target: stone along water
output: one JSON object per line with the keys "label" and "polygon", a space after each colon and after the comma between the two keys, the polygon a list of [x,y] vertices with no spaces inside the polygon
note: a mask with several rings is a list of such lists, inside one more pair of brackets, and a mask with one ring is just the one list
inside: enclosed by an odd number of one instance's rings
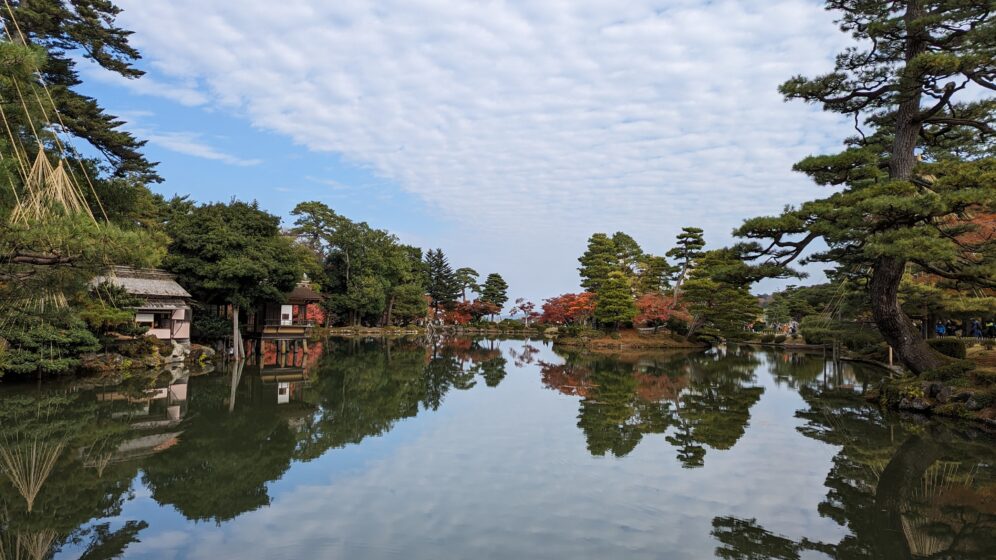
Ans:
{"label": "stone along water", "polygon": [[414,342],[333,341],[305,356],[267,360],[267,365],[197,376],[179,370],[135,377],[116,385],[79,380],[36,387],[4,386],[0,395],[0,557],[7,558],[336,558],[574,558],[996,558],[996,440],[966,425],[881,414],[860,397],[881,372],[827,363],[820,357],[732,348],[687,355],[637,354],[606,356],[560,353],[540,341],[456,339],[430,347]]}

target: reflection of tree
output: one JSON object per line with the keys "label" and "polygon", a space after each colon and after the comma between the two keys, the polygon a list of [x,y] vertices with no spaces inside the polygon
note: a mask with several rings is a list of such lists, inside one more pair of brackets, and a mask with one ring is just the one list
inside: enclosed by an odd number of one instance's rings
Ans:
{"label": "reflection of tree", "polygon": [[289,467],[296,441],[288,424],[278,413],[275,405],[267,407],[253,402],[251,406],[237,406],[230,412],[225,402],[230,390],[227,378],[198,378],[192,381],[189,417],[179,443],[152,457],[144,467],[143,480],[158,502],[172,504],[189,519],[223,521],[270,504],[265,483],[279,478]]}
{"label": "reflection of tree", "polygon": [[806,539],[796,542],[774,535],[754,522],[725,517],[715,518],[713,535],[723,544],[716,553],[727,558],[796,558],[790,555],[778,556],[787,551],[817,550],[836,558],[996,558],[996,486],[991,441],[975,434],[968,438],[939,422],[908,427],[864,404],[858,395],[845,393],[828,386],[824,391],[817,383],[802,386],[801,393],[811,407],[797,414],[808,422],[799,430],[809,437],[840,447],[826,481],[827,497],[819,506],[819,513],[848,528],[850,534],[837,543],[817,543]]}
{"label": "reflection of tree", "polygon": [[437,410],[451,390],[466,390],[474,387],[479,375],[489,387],[497,385],[505,375],[507,364],[495,342],[466,339],[452,339],[429,348],[424,345],[408,341],[393,341],[388,352],[383,345],[372,343],[351,343],[331,345],[320,363],[307,398],[317,407],[317,413],[307,421],[300,434],[297,457],[304,459],[315,458],[331,448],[358,443],[367,437],[380,435],[390,430],[398,420],[415,416],[422,409]]}
{"label": "reflection of tree", "polygon": [[110,532],[110,525],[106,523],[93,527],[88,547],[80,557],[80,560],[108,560],[121,557],[125,550],[129,545],[138,541],[137,534],[149,526],[145,521],[127,521],[120,529]]}
{"label": "reflection of tree", "polygon": [[702,466],[707,447],[720,450],[729,449],[744,433],[749,417],[749,409],[759,400],[763,388],[753,386],[755,369],[758,363],[751,353],[732,351],[727,353],[682,355],[640,354],[604,356],[567,353],[562,364],[540,363],[543,382],[546,386],[566,394],[581,396],[578,427],[586,434],[589,451],[595,455],[613,454],[621,457],[632,451],[646,433],[668,433],[666,440],[676,448],[679,459],[685,467]]}
{"label": "reflection of tree", "polygon": [[156,378],[136,377],[114,388],[121,400],[103,401],[98,397],[107,389],[61,382],[30,390],[26,387],[6,389],[0,401],[0,558],[47,558],[67,542],[80,542],[91,531],[83,528],[90,519],[119,515],[137,469],[134,464],[106,462],[99,468],[89,468],[96,449],[116,450],[132,430],[129,419],[137,404],[125,397],[141,398],[146,390],[156,384]]}

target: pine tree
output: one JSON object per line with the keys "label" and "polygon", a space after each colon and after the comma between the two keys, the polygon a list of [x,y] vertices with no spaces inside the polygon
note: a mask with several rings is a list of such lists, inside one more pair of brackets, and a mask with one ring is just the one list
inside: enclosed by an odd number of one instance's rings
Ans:
{"label": "pine tree", "polygon": [[683,227],[681,232],[676,238],[676,246],[665,254],[668,256],[677,260],[677,275],[675,278],[675,298],[678,298],[681,286],[688,274],[695,261],[703,254],[702,251],[705,246],[702,229],[694,227]]}
{"label": "pine tree", "polygon": [[875,324],[902,362],[917,374],[942,365],[946,360],[929,348],[899,304],[898,290],[909,265],[957,283],[963,288],[996,285],[996,245],[984,236],[973,236],[972,215],[996,210],[996,163],[993,140],[996,99],[983,95],[996,89],[996,1],[910,0],[884,3],[861,0],[831,0],[826,7],[841,13],[840,28],[860,43],[838,55],[835,71],[816,78],[794,77],[780,87],[786,98],[821,104],[825,110],[849,116],[859,130],[859,136],[847,139],[843,153],[806,158],[794,167],[820,184],[838,188],[833,194],[787,210],[779,216],[749,219],[737,233],[760,242],[746,243],[747,255],[787,266],[801,257],[815,240],[822,240],[830,249],[808,256],[808,261],[839,263],[844,273],[866,283]]}
{"label": "pine tree", "polygon": [[579,259],[581,266],[578,270],[582,279],[581,286],[590,292],[597,293],[604,282],[606,282],[611,272],[619,270],[617,249],[615,243],[606,234],[596,233],[590,237],[586,251]]}
{"label": "pine tree", "polygon": [[[134,80],[144,73],[133,65],[141,56],[127,41],[132,32],[116,26],[116,18],[121,10],[111,0],[75,0],[68,2],[61,0],[10,0],[10,10],[5,4],[0,11],[0,20],[16,42],[40,47],[47,55],[43,64],[37,69],[48,88],[58,114],[48,108],[49,118],[55,122],[58,118],[68,134],[82,139],[95,148],[108,160],[115,176],[134,178],[142,182],[157,182],[162,180],[155,172],[155,164],[148,161],[139,151],[145,143],[122,129],[123,121],[105,112],[95,99],[82,94],[74,89],[81,84],[76,66],[77,54],[96,63],[106,70]],[[49,103],[48,94],[42,94],[43,103]]]}
{"label": "pine tree", "polygon": [[487,277],[483,285],[480,299],[483,302],[492,304],[501,309],[508,300],[507,291],[508,285],[499,273],[490,273]]}
{"label": "pine tree", "polygon": [[445,255],[441,249],[427,251],[425,259],[427,278],[426,291],[432,299],[434,309],[438,312],[440,307],[456,302],[460,294],[460,286],[452,269]]}
{"label": "pine tree", "polygon": [[637,314],[637,310],[629,283],[623,273],[619,271],[612,271],[601,285],[596,295],[597,300],[595,311],[595,319],[603,324],[612,325],[617,328],[623,323],[630,322]]}
{"label": "pine tree", "polygon": [[467,267],[463,267],[455,270],[455,277],[461,289],[461,293],[463,301],[467,301],[467,291],[480,292],[481,288],[478,283],[479,273],[474,269]]}

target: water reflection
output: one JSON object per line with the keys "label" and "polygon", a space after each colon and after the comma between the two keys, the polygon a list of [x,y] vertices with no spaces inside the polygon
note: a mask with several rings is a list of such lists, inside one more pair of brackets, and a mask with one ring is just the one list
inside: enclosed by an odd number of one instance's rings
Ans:
{"label": "water reflection", "polygon": [[589,451],[597,457],[608,453],[621,458],[632,451],[646,434],[668,434],[666,439],[674,448],[684,468],[703,467],[707,449],[729,450],[744,433],[750,417],[750,409],[760,398],[765,390],[756,384],[756,369],[759,363],[755,355],[747,349],[731,348],[706,354],[700,353],[677,355],[635,353],[605,356],[575,353],[565,353],[563,363],[542,363],[543,384],[564,394],[582,396],[577,426],[585,432]]}
{"label": "water reflection", "polygon": [[834,558],[996,558],[996,481],[993,440],[970,427],[916,416],[885,416],[861,399],[876,371],[859,365],[826,363],[821,357],[777,355],[771,371],[776,380],[797,389],[809,407],[795,413],[806,422],[797,430],[807,437],[839,447],[825,482],[827,492],[818,512],[848,530],[848,535],[835,543],[804,537],[794,540],[768,530],[756,520],[726,516],[714,517],[712,535],[721,543],[715,555],[731,559],[764,558],[799,558],[806,550]]}
{"label": "water reflection", "polygon": [[[662,503],[690,504],[688,496],[645,481],[660,480],[673,457],[681,465],[666,480],[675,485],[725,484],[730,471],[715,468],[772,430],[771,419],[796,428],[780,445],[816,442],[832,450],[818,467],[826,495],[807,518],[833,521],[842,536],[830,538],[827,530],[788,532],[766,504],[711,503],[699,534],[705,543],[684,550],[683,557],[762,558],[996,558],[996,457],[992,438],[956,424],[883,414],[861,398],[879,373],[853,364],[830,364],[819,355],[764,353],[733,347],[708,353],[599,355],[554,352],[542,342],[459,339],[372,341],[350,339],[319,345],[269,345],[255,362],[229,365],[208,375],[177,368],[118,382],[76,381],[37,387],[4,387],[0,401],[0,558],[118,558],[163,532],[165,522],[203,522],[221,532],[251,512],[263,512],[297,484],[303,464],[328,465],[318,459],[360,448],[394,431],[402,420],[433,416],[457,393],[456,402],[490,403],[487,427],[461,426],[462,433],[489,435],[461,440],[467,454],[488,453],[489,436],[524,450],[488,475],[512,488],[540,484],[543,473],[563,471],[565,475],[600,468],[592,457],[612,457],[621,470],[600,471],[607,489],[640,483]],[[610,531],[616,518],[632,520],[632,508],[653,508],[651,498],[616,511],[601,489],[566,486],[548,506],[550,518],[574,519],[580,510],[604,520],[606,532],[589,535],[599,550],[628,550],[627,532]],[[526,413],[537,427],[547,422],[579,435],[578,457],[544,455],[543,435],[501,431],[502,423]],[[465,541],[451,541],[453,557],[463,556],[467,543],[484,537],[459,497],[450,496],[448,514],[458,518]],[[640,536],[662,539],[653,552],[668,557],[669,530],[650,519]],[[749,463],[734,471],[748,488],[756,474]],[[332,509],[300,512],[320,520],[348,514]],[[791,502],[798,487],[785,486],[784,494],[767,498],[773,503]],[[505,504],[503,525],[516,528],[515,508]],[[400,512],[368,511],[372,520],[390,513],[403,524]],[[459,457],[442,442],[438,450],[452,460]]]}

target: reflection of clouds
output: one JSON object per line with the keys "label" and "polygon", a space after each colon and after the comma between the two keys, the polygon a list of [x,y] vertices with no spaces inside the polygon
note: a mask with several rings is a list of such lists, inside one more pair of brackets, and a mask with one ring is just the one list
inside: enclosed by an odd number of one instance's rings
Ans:
{"label": "reflection of clouds", "polygon": [[[790,412],[805,405],[795,392],[775,390],[769,375],[756,376],[767,389],[752,411],[751,427],[732,449],[712,454],[703,469],[682,470],[663,434],[649,435],[626,459],[594,458],[587,451],[583,434],[576,427],[577,399],[542,389],[539,366],[528,366],[505,379],[499,387],[449,393],[441,410],[405,420],[406,426],[357,446],[335,449],[307,465],[293,465],[280,483],[270,485],[272,506],[239,517],[218,527],[206,522],[185,529],[189,540],[179,539],[172,530],[158,535],[147,534],[128,551],[138,557],[217,558],[293,558],[316,557],[367,558],[698,558],[712,554],[711,519],[719,514],[754,517],[769,530],[792,537],[839,539],[841,529],[814,513],[825,492],[823,484],[834,448],[799,435]],[[391,451],[345,472],[294,485],[303,472],[336,473],[374,441]],[[415,439],[399,437],[398,432],[418,423]],[[558,359],[544,347],[538,357],[549,362]],[[149,531],[172,525],[153,522]]]}

